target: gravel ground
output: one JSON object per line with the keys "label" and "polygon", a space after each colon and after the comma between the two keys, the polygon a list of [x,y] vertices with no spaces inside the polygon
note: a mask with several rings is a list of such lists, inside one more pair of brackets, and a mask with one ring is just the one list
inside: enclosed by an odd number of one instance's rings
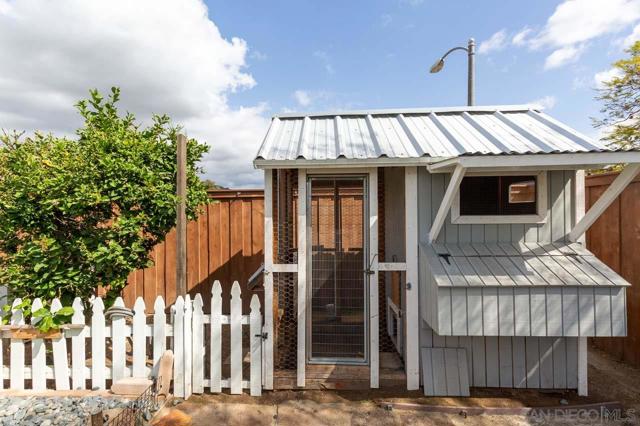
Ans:
{"label": "gravel ground", "polygon": [[91,414],[96,412],[98,408],[105,410],[125,407],[128,401],[98,396],[88,396],[86,397],[6,397],[0,398],[0,426],[18,425],[31,426],[50,426],[55,425],[82,426],[86,425]]}

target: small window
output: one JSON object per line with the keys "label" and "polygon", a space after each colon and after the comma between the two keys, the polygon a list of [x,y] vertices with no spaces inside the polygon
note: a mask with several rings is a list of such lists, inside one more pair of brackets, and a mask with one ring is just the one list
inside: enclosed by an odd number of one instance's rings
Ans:
{"label": "small window", "polygon": [[464,216],[484,216],[537,215],[537,176],[468,176],[463,178],[460,188],[459,215]]}

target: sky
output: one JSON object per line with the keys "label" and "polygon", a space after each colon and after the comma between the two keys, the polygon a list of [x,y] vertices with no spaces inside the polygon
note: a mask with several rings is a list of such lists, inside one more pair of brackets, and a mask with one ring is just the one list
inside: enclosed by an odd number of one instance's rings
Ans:
{"label": "sky", "polygon": [[231,188],[262,187],[262,174],[251,165],[273,115],[285,112],[313,112],[333,110],[457,106],[466,104],[466,54],[457,52],[448,57],[443,71],[429,75],[429,67],[449,48],[462,45],[472,36],[476,41],[476,101],[477,105],[533,104],[585,134],[598,138],[602,131],[592,127],[590,118],[599,116],[600,103],[593,99],[601,82],[614,75],[610,64],[625,55],[624,49],[640,37],[640,0],[435,1],[431,0],[342,1],[174,0],[0,0],[0,128],[8,130],[43,131],[71,137],[82,122],[72,106],[94,87],[105,92],[114,85],[122,88],[122,108],[135,114],[145,124],[153,113],[167,113],[192,136],[212,147],[203,162],[204,177]]}

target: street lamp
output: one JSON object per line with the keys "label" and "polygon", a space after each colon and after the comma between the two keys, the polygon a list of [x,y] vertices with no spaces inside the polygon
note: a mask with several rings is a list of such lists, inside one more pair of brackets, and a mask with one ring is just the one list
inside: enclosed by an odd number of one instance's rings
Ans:
{"label": "street lamp", "polygon": [[461,46],[455,47],[447,51],[430,69],[430,73],[437,73],[443,69],[446,57],[451,53],[457,50],[462,50],[467,52],[468,56],[468,105],[473,106],[475,102],[475,59],[474,61],[475,53],[475,42],[473,38],[469,38],[468,45],[466,48]]}

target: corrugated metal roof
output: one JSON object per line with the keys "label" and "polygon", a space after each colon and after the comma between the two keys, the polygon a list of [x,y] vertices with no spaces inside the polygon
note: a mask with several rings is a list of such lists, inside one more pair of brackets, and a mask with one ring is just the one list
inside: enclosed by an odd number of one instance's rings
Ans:
{"label": "corrugated metal roof", "polygon": [[296,160],[333,160],[338,159],[367,160],[385,158],[395,159],[428,157],[441,159],[467,155],[595,152],[611,150],[601,143],[585,136],[536,109],[525,106],[490,106],[486,107],[468,107],[363,111],[301,115],[286,114],[274,117],[256,159],[262,162]]}
{"label": "corrugated metal roof", "polygon": [[631,285],[579,243],[501,243],[435,244],[425,247],[425,253],[435,280],[439,287],[462,286],[627,286]]}

